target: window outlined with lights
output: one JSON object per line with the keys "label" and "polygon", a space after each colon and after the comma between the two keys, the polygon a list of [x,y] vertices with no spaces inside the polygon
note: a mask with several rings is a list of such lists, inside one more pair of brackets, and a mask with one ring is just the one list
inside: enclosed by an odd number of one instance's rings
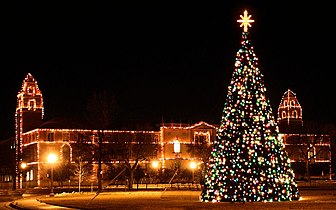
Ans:
{"label": "window outlined with lights", "polygon": [[27,89],[27,94],[30,95],[35,95],[35,88],[32,86],[28,86]]}
{"label": "window outlined with lights", "polygon": [[28,110],[35,110],[36,108],[36,100],[34,99],[30,99],[28,102]]}
{"label": "window outlined with lights", "polygon": [[196,131],[195,133],[194,131],[194,142],[195,144],[199,144],[210,143],[210,133],[209,131],[205,132],[200,131]]}

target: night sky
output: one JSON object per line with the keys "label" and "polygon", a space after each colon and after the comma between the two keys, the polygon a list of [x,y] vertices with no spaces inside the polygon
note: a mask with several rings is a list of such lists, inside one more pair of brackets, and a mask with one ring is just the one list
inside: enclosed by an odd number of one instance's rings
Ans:
{"label": "night sky", "polygon": [[0,93],[2,100],[0,107],[0,140],[14,135],[14,116],[16,104],[16,96],[27,73],[31,73],[37,81],[44,97],[45,119],[61,116],[82,116],[91,92],[105,90],[114,95],[120,108],[118,121],[122,124],[132,121],[147,121],[152,123],[169,122],[195,123],[201,120],[211,123],[219,124],[229,84],[234,67],[235,55],[240,46],[242,29],[236,21],[246,8],[255,21],[249,30],[256,54],[259,59],[259,67],[264,75],[267,91],[275,116],[283,93],[289,88],[296,93],[303,110],[303,121],[315,121],[325,123],[336,123],[335,98],[335,38],[332,6],[325,3],[301,1],[295,3],[283,1],[266,3],[261,1],[252,1],[248,4],[234,0],[219,4],[192,3],[188,5],[179,3],[128,5],[82,3],[75,5],[48,5],[27,3],[3,7],[1,17],[1,72]]}

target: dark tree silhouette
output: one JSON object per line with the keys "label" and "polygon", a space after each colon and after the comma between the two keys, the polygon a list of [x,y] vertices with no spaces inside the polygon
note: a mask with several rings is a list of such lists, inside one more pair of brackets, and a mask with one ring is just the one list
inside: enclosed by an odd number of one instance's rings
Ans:
{"label": "dark tree silhouette", "polygon": [[125,132],[121,135],[115,135],[113,141],[115,144],[114,148],[115,154],[116,159],[124,163],[126,168],[127,168],[127,172],[129,176],[128,183],[128,188],[131,189],[133,188],[134,178],[134,173],[139,163],[143,161],[148,160],[148,161],[152,158],[157,156],[158,144],[154,144],[152,136],[142,132],[138,132],[134,131],[127,134]]}
{"label": "dark tree silhouette", "polygon": [[118,111],[116,100],[114,96],[109,94],[105,91],[100,92],[94,92],[88,102],[87,107],[87,120],[89,124],[93,129],[97,129],[98,141],[98,156],[97,160],[98,164],[97,176],[98,184],[98,192],[102,191],[102,149],[105,133],[104,135],[104,131],[108,129],[117,116],[117,109]]}
{"label": "dark tree silhouette", "polygon": [[201,172],[202,176],[200,177],[204,177],[206,172],[206,166],[208,163],[209,159],[211,155],[212,144],[208,142],[207,142],[205,138],[202,138],[201,141],[193,144],[189,144],[187,145],[188,149],[188,153],[194,158],[200,158],[203,163],[201,165]]}

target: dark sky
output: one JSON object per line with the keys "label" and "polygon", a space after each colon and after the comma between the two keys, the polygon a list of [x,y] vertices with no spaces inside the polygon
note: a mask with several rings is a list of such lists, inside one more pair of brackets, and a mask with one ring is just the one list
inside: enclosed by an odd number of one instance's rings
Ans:
{"label": "dark sky", "polygon": [[335,98],[335,37],[332,6],[318,1],[287,1],[265,1],[252,1],[248,4],[232,0],[216,4],[192,3],[183,5],[174,3],[121,5],[91,3],[65,4],[39,4],[27,3],[2,7],[0,20],[1,26],[0,65],[2,78],[0,92],[2,99],[0,110],[0,140],[14,135],[14,117],[16,102],[16,95],[20,89],[23,80],[28,72],[34,76],[43,94],[46,118],[66,115],[81,115],[91,92],[104,89],[115,95],[120,107],[119,120],[123,122],[138,120],[174,122],[197,122],[201,120],[211,123],[219,123],[228,87],[234,67],[235,55],[240,46],[242,29],[236,21],[246,8],[256,22],[249,31],[266,85],[268,94],[275,114],[283,94],[288,88],[295,92],[302,107],[304,120],[332,123],[336,123]]}

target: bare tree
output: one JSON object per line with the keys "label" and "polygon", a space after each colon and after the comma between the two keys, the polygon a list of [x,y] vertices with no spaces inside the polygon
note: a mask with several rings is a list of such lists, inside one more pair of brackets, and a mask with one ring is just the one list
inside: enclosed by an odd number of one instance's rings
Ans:
{"label": "bare tree", "polygon": [[158,146],[158,144],[154,143],[152,136],[147,133],[141,132],[136,132],[132,133],[124,133],[115,138],[115,157],[119,160],[125,163],[126,168],[129,176],[128,185],[128,189],[132,189],[134,181],[134,173],[139,163],[146,160],[150,160],[152,158],[156,157]]}
{"label": "bare tree", "polygon": [[305,164],[307,181],[309,182],[311,181],[310,168],[311,164],[313,164],[315,160],[316,157],[320,154],[323,149],[323,147],[319,147],[317,146],[320,142],[317,140],[313,138],[309,138],[309,137],[305,135],[303,136],[301,135],[300,137],[301,143],[299,147],[300,150],[305,160]]}
{"label": "bare tree", "polygon": [[91,175],[92,169],[92,164],[84,160],[82,156],[80,156],[76,158],[75,164],[74,175],[78,177],[78,183],[79,189],[78,187],[79,193],[81,190],[81,184],[85,177]]}
{"label": "bare tree", "polygon": [[80,193],[81,182],[90,175],[92,174],[93,168],[92,162],[94,155],[93,151],[95,149],[92,144],[88,142],[89,136],[88,136],[84,134],[82,141],[77,142],[77,143],[72,145],[73,151],[74,162],[73,167],[73,175],[78,176],[79,182],[79,191]]}
{"label": "bare tree", "polygon": [[327,129],[329,128],[323,128],[325,127],[321,124],[316,123],[316,122],[311,121],[305,123],[304,130],[306,134],[301,134],[299,138],[299,148],[303,157],[305,161],[305,163],[306,177],[308,182],[311,182],[311,176],[310,169],[311,165],[315,163],[315,159],[321,155],[322,156],[326,149],[328,153],[329,152],[329,148],[325,146],[321,146],[321,145],[326,144],[330,144],[330,138],[324,137],[323,138],[322,134],[328,134]]}
{"label": "bare tree", "polygon": [[94,92],[91,97],[87,105],[87,119],[92,128],[97,130],[98,140],[98,168],[97,172],[98,186],[98,192],[102,191],[102,147],[104,139],[104,131],[108,129],[116,118],[117,114],[117,104],[114,96],[109,94],[105,91],[100,92]]}

